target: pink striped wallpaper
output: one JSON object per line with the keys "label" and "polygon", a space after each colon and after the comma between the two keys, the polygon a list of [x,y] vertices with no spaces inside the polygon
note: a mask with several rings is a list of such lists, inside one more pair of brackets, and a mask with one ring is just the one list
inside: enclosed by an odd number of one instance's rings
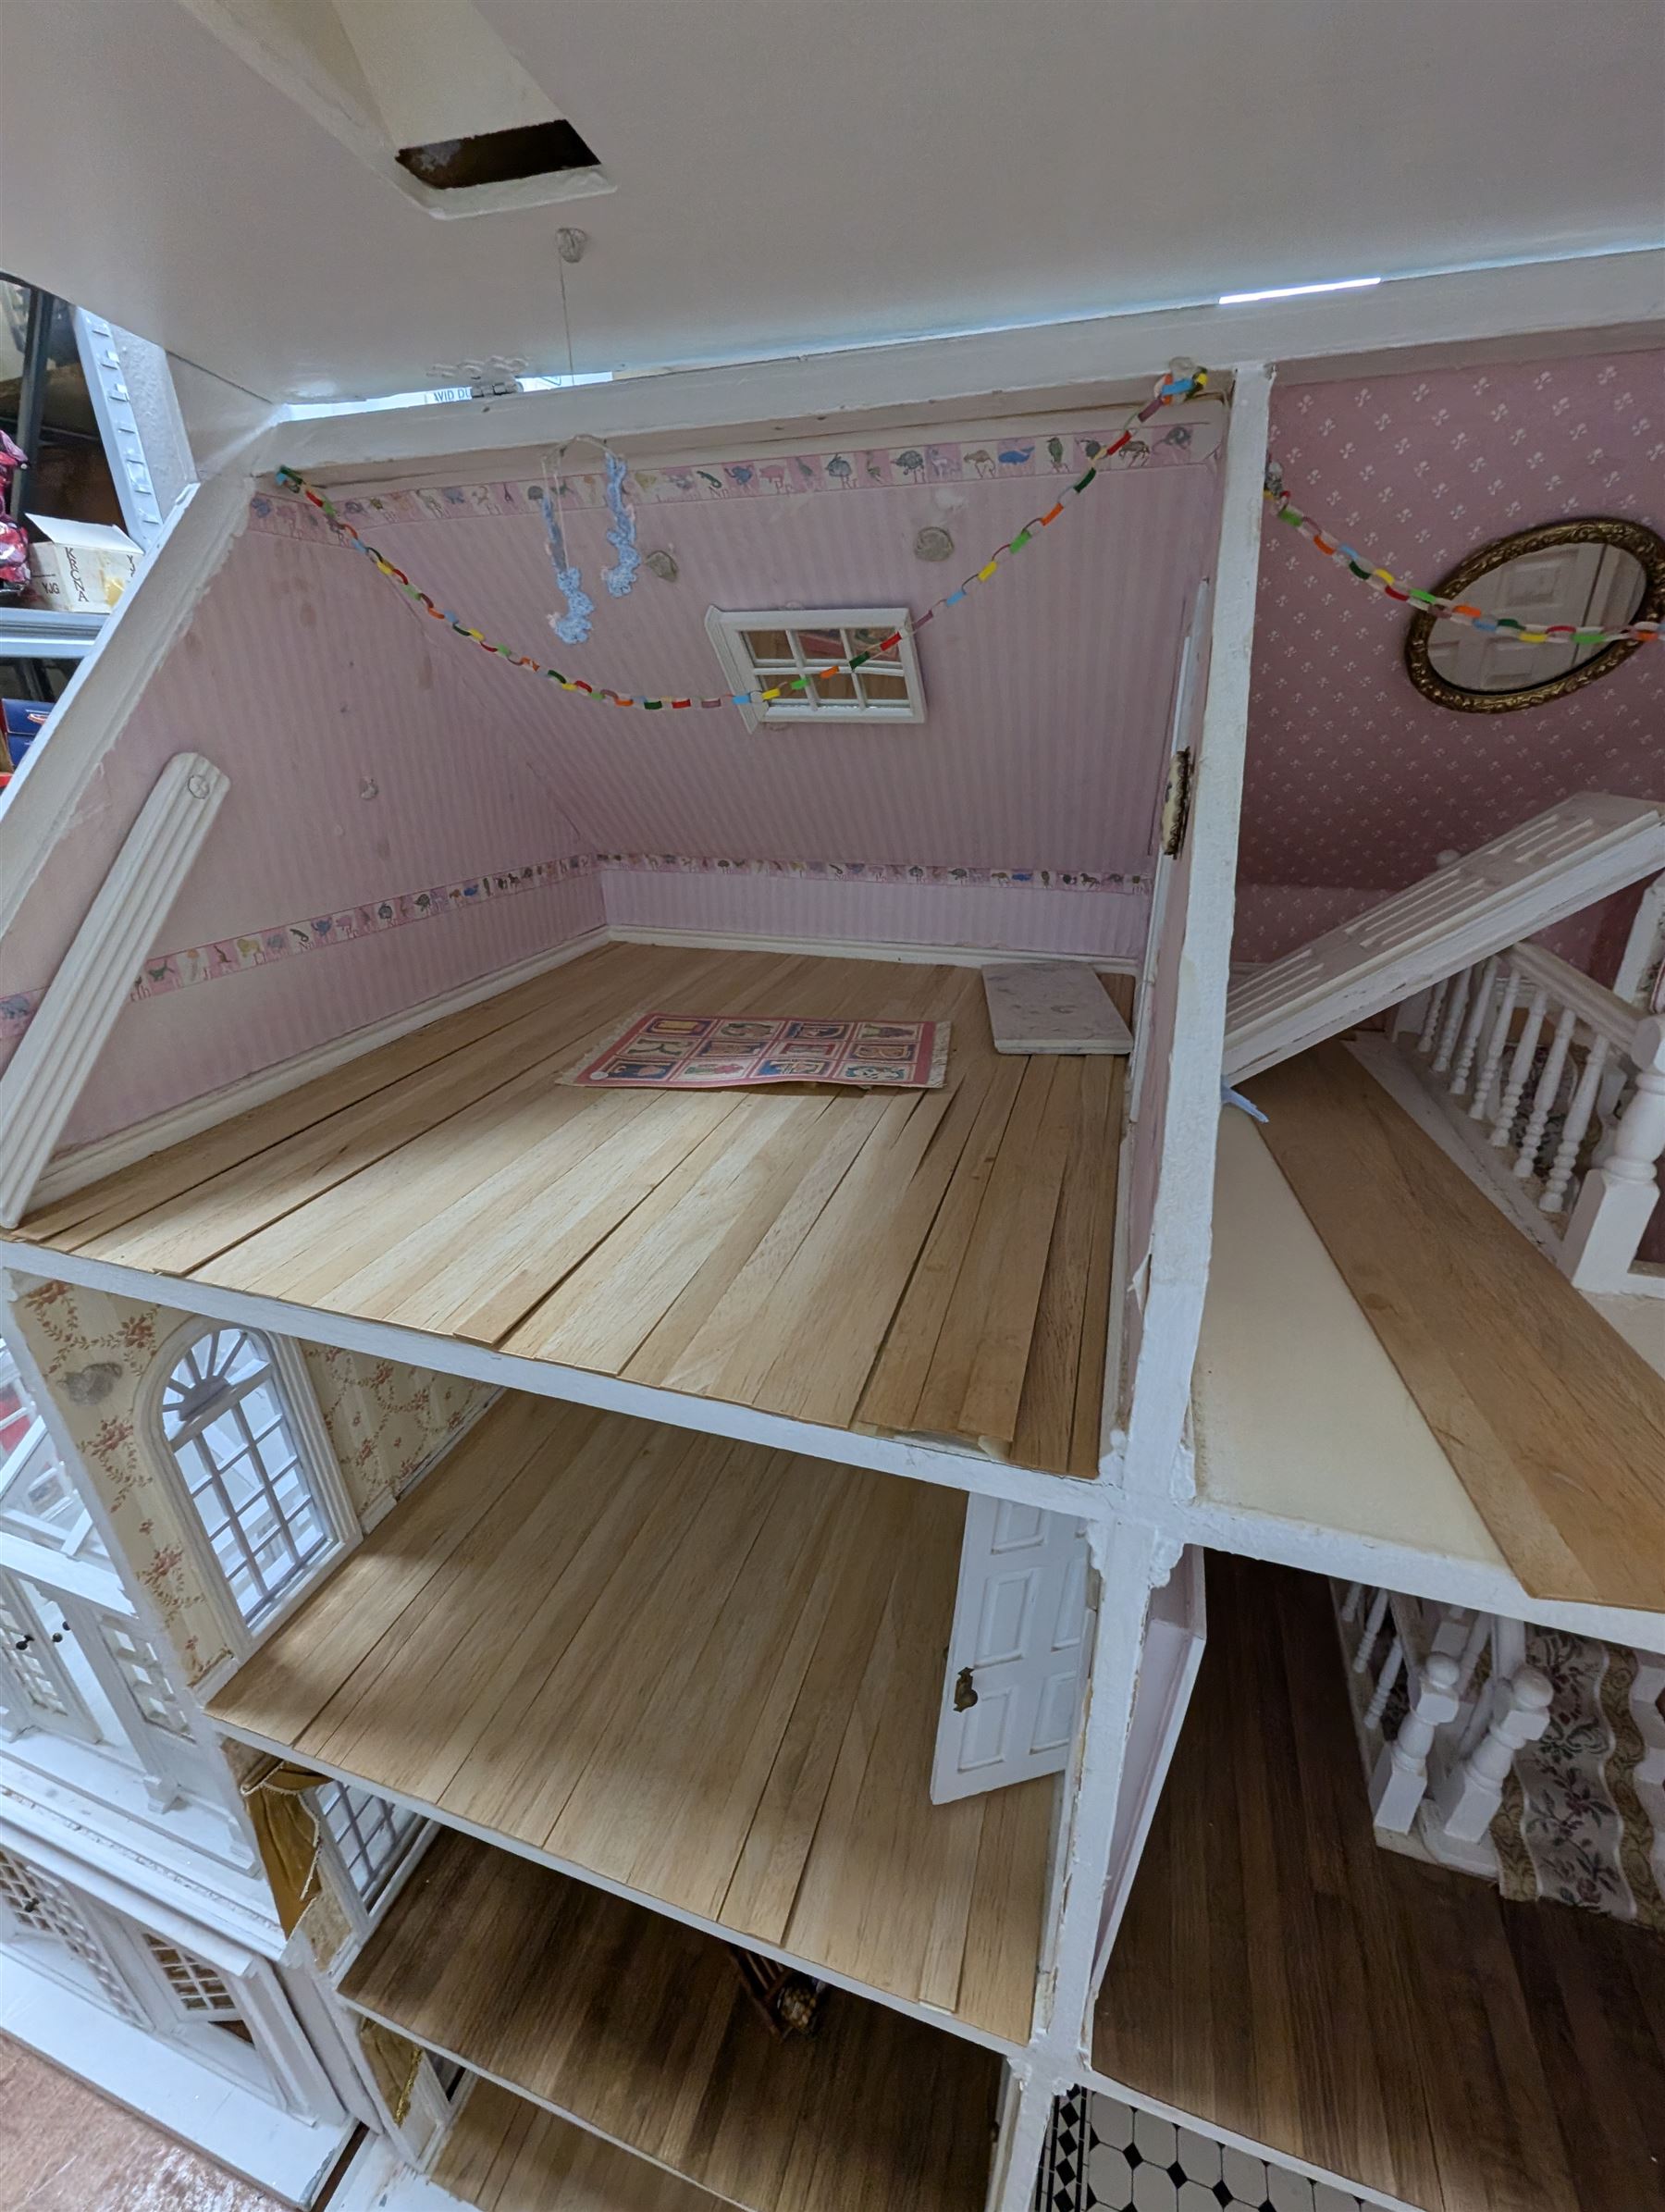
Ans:
{"label": "pink striped wallpaper", "polygon": [[[0,998],[47,982],[163,762],[179,749],[197,748],[227,769],[232,786],[191,876],[166,921],[157,951],[208,942],[487,868],[579,850],[580,840],[549,764],[473,709],[451,659],[366,564],[331,550],[245,532],[179,643],[165,661],[86,794],[76,822],[0,947]],[[601,920],[595,880],[582,878],[125,1008],[81,1098],[65,1141],[80,1143],[544,949]]]}
{"label": "pink striped wallpaper", "polygon": [[[0,1006],[47,982],[164,760],[181,748],[199,748],[228,771],[232,791],[154,951],[205,945],[482,871],[560,855],[658,853],[1001,871],[1039,869],[1133,879],[1105,890],[670,873],[614,867],[127,1007],[77,1110],[68,1139],[81,1143],[563,941],[613,915],[639,926],[1067,951],[1138,958],[1179,622],[1212,553],[1218,472],[1204,454],[1103,477],[1052,536],[919,641],[930,718],[921,727],[746,731],[735,712],[648,715],[595,705],[489,658],[425,618],[352,550],[258,526],[246,532],[102,767],[73,826],[0,951]],[[568,536],[598,603],[592,643],[561,654],[569,672],[640,691],[718,688],[708,606],[925,605],[1045,505],[1046,487],[1027,476],[842,485],[787,497],[641,506],[641,549],[673,550],[681,577],[667,587],[644,569],[629,599],[610,600],[599,587],[604,513],[572,515]],[[375,539],[426,588],[507,641],[547,654],[555,591],[537,521],[470,510],[441,520],[376,522]],[[949,529],[957,550],[946,568],[919,562],[911,548],[926,523]]]}
{"label": "pink striped wallpaper", "polygon": [[[919,641],[929,717],[922,726],[746,730],[736,711],[645,714],[590,702],[459,645],[471,696],[494,726],[550,763],[588,843],[600,849],[1139,872],[1147,867],[1179,620],[1211,554],[1218,477],[1210,463],[1106,474],[1051,534],[966,606],[940,617]],[[564,672],[624,691],[664,697],[722,689],[722,673],[704,627],[707,608],[923,605],[972,569],[1046,503],[1044,482],[997,478],[641,507],[640,546],[673,552],[680,578],[668,586],[644,571],[629,599],[610,601],[599,588],[607,516],[594,508],[568,513],[567,539],[598,603],[589,643],[559,650]],[[375,521],[365,533],[432,596],[512,647],[542,657],[555,650],[548,613],[558,605],[538,522],[460,509],[447,521]],[[912,542],[924,525],[947,527],[956,550],[942,567],[917,561]],[[370,564],[344,550],[332,558],[367,571]]]}

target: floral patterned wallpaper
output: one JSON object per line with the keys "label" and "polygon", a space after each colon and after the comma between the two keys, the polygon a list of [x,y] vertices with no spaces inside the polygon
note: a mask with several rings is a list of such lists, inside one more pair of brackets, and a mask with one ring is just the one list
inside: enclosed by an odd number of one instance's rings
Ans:
{"label": "floral patterned wallpaper", "polygon": [[[1264,959],[1303,941],[1316,900],[1271,893],[1394,891],[1429,872],[1441,848],[1470,849],[1579,788],[1665,797],[1665,648],[1645,648],[1610,676],[1560,702],[1492,718],[1452,713],[1418,695],[1403,670],[1404,611],[1371,593],[1292,531],[1268,522],[1262,554],[1240,866],[1243,895],[1236,957]],[[1399,575],[1427,587],[1477,545],[1534,524],[1599,513],[1637,519],[1665,531],[1665,352],[1642,352],[1287,387],[1274,392],[1271,446],[1294,504]]]}
{"label": "floral patterned wallpaper", "polygon": [[[49,1280],[28,1291],[14,1307],[18,1326],[42,1368],[89,1474],[111,1514],[125,1559],[147,1592],[193,1684],[228,1655],[216,1613],[185,1541],[173,1487],[161,1478],[140,1431],[139,1401],[158,1346],[189,1318],[183,1313]],[[328,1347],[304,1344],[303,1354],[352,1500],[366,1526],[380,1518],[418,1467],[477,1411],[489,1392],[483,1386]]]}

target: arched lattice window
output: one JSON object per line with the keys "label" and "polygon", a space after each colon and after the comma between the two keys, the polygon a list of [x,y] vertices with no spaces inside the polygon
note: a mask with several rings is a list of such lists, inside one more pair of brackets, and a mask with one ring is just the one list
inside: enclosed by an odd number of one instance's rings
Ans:
{"label": "arched lattice window", "polygon": [[175,1347],[161,1391],[161,1426],[221,1575],[243,1623],[257,1627],[348,1533],[327,1438],[319,1440],[316,1408],[303,1404],[305,1378],[284,1371],[300,1364],[255,1331],[228,1327],[207,1328]]}

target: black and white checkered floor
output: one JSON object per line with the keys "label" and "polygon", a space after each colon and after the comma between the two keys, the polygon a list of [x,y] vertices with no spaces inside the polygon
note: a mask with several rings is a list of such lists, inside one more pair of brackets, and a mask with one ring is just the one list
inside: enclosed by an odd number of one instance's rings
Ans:
{"label": "black and white checkered floor", "polygon": [[1036,2194],[1036,2212],[1371,2212],[1359,2197],[1130,2107],[1109,2095],[1078,2089],[1057,2099]]}

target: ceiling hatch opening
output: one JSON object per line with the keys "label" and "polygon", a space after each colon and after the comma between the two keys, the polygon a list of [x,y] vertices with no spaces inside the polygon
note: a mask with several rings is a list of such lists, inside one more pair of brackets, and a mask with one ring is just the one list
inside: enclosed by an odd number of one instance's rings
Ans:
{"label": "ceiling hatch opening", "polygon": [[388,0],[184,0],[198,19],[261,76],[429,214],[448,217],[538,205],[613,189],[586,138],[469,0],[420,0],[420,5],[389,5]]}
{"label": "ceiling hatch opening", "polygon": [[595,168],[597,156],[573,125],[562,117],[546,121],[400,148],[397,161],[420,181],[437,191],[456,191]]}

